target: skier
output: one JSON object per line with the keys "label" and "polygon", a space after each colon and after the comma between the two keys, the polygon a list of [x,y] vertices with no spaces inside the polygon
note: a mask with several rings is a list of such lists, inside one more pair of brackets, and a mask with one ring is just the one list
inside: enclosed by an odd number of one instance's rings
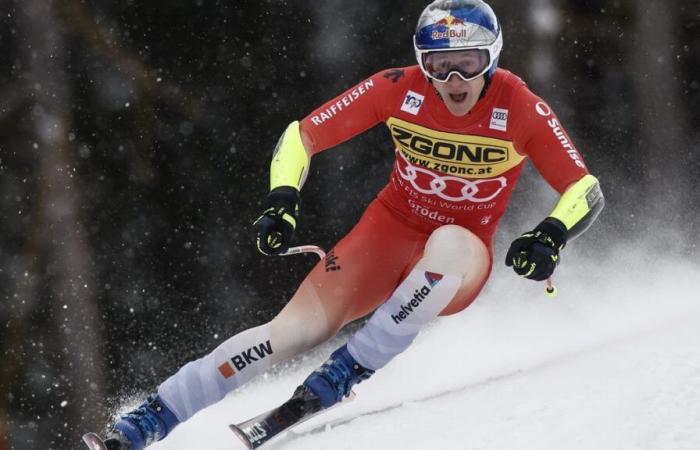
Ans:
{"label": "skier", "polygon": [[367,208],[359,222],[309,274],[280,314],[270,322],[239,333],[199,360],[188,363],[163,383],[140,407],[122,416],[105,438],[106,448],[138,450],[168,435],[174,427],[276,364],[328,340],[345,324],[374,312],[368,321],[296,390],[294,397],[314,404],[316,409],[332,406],[409,346],[421,329],[438,316],[459,313],[474,301],[488,278],[492,264],[492,238],[528,156],[542,176],[561,196],[553,211],[536,226],[513,241],[506,255],[506,264],[523,277],[541,282],[553,274],[566,243],[588,229],[605,204],[597,179],[590,175],[578,150],[547,103],[532,93],[519,77],[497,66],[503,40],[501,27],[492,9],[481,0],[437,0],[426,7],[419,19],[413,41],[418,65],[381,71],[288,126],[274,151],[266,209],[255,223],[258,249],[266,255],[277,255],[289,248],[299,213],[300,191],[306,178],[311,157],[384,121],[395,144],[395,163],[389,182]]}

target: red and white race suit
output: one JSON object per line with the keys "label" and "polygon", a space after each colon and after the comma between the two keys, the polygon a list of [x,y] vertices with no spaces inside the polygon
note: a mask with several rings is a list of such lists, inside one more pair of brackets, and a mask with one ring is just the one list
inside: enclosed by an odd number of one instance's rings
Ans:
{"label": "red and white race suit", "polygon": [[[369,312],[382,302],[421,256],[425,241],[431,232],[442,225],[457,224],[476,234],[490,250],[495,231],[528,156],[546,181],[559,193],[588,173],[582,158],[548,104],[532,93],[521,79],[507,70],[497,69],[485,94],[466,116],[458,117],[451,114],[436,91],[417,66],[381,71],[318,108],[301,121],[301,130],[310,139],[313,154],[335,146],[382,122],[387,125],[395,146],[395,162],[389,182],[378,195],[358,224],[311,274],[311,281],[325,295],[342,291],[340,303],[358,311],[350,316]],[[476,297],[487,276],[480,283],[463,293],[464,301],[455,311],[467,306]]]}

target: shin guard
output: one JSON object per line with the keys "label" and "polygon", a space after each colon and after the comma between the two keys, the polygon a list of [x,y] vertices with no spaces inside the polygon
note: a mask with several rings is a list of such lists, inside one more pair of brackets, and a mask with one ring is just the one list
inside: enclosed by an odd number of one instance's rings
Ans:
{"label": "shin guard", "polygon": [[227,394],[245,383],[255,376],[267,370],[281,359],[277,356],[282,353],[271,340],[269,323],[245,331],[225,341],[212,352],[204,357],[187,364],[159,386],[158,393],[181,422],[187,420],[198,411],[220,400]]}
{"label": "shin guard", "polygon": [[373,315],[364,326],[351,337],[348,343],[348,351],[361,365],[369,369],[376,370],[387,364],[392,358],[405,350],[413,341],[421,329],[439,315],[454,297],[461,285],[462,276],[433,273],[418,269],[414,269],[398,287],[391,296]]}

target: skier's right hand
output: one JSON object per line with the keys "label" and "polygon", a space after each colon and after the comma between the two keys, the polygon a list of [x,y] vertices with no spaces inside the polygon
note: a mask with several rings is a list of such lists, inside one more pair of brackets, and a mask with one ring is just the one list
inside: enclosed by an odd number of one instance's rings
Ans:
{"label": "skier's right hand", "polygon": [[281,186],[272,190],[267,196],[266,209],[258,219],[253,224],[256,234],[257,249],[265,255],[279,255],[288,249],[294,232],[299,211],[300,195],[296,188],[289,186]]}
{"label": "skier's right hand", "polygon": [[566,246],[567,236],[566,227],[559,221],[548,217],[532,231],[525,233],[511,243],[506,256],[506,266],[512,267],[515,272],[522,277],[537,281],[543,281],[551,276],[559,263],[560,259],[559,252]]}

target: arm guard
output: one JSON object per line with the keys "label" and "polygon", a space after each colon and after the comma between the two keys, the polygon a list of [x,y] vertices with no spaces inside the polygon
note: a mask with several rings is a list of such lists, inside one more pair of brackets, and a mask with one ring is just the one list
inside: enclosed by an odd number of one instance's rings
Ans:
{"label": "arm guard", "polygon": [[562,196],[554,209],[548,219],[552,218],[557,220],[562,223],[567,231],[566,236],[567,240],[569,241],[585,232],[592,224],[596,219],[602,210],[605,204],[604,198],[598,180],[592,175],[588,174],[569,187]]}
{"label": "arm guard", "polygon": [[289,125],[284,133],[280,138],[274,152],[270,172],[270,190],[283,186],[290,186],[300,190],[305,181],[309,166],[310,158],[302,142],[300,130],[300,125],[298,121],[294,121]]}

